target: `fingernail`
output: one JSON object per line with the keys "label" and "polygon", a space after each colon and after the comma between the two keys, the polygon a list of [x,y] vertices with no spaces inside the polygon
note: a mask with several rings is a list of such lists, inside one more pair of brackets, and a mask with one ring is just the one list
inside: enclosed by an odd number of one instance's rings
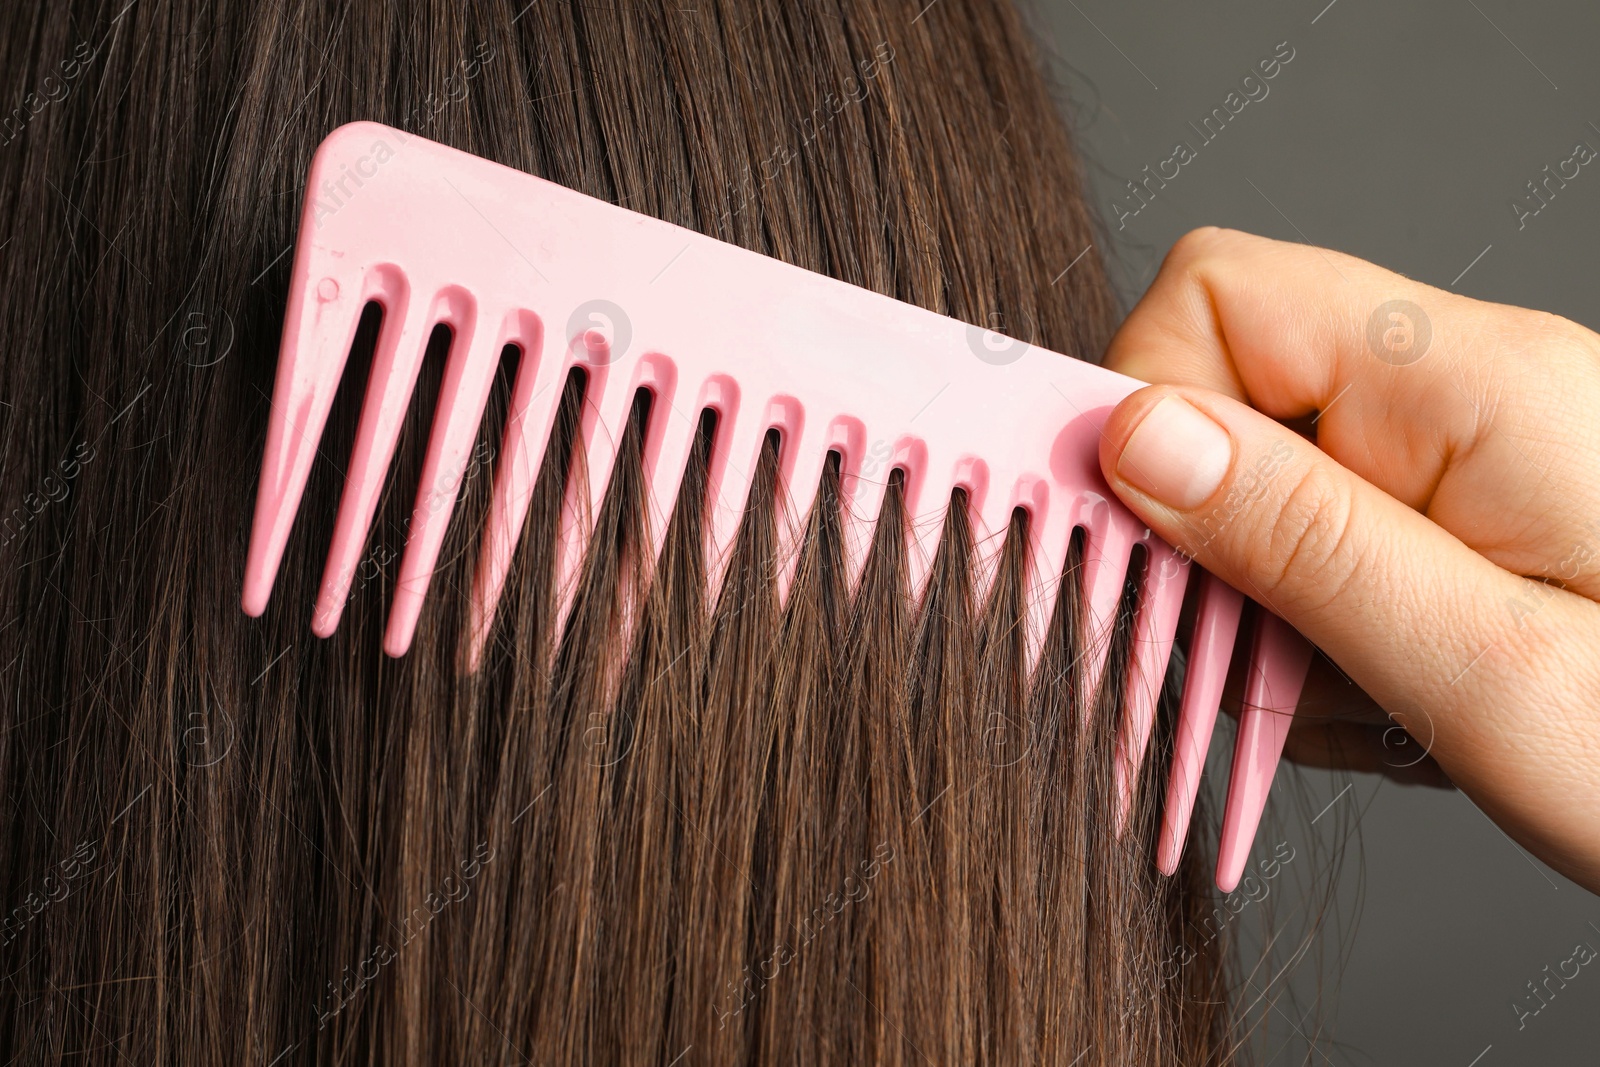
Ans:
{"label": "fingernail", "polygon": [[1180,397],[1167,395],[1151,408],[1133,431],[1115,468],[1119,477],[1165,505],[1180,510],[1193,509],[1214,495],[1231,465],[1233,453],[1232,439],[1222,427]]}

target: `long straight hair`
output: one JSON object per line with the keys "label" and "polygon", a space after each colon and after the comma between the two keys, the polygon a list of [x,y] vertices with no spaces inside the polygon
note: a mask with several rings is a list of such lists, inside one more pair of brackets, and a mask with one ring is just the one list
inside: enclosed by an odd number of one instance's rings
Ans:
{"label": "long straight hair", "polygon": [[[1,7],[0,145],[0,660],[7,706],[0,715],[0,1051],[9,1063],[921,1063],[1194,1064],[1230,1061],[1226,986],[1216,947],[1183,950],[1186,925],[1210,905],[1198,865],[1162,880],[1149,859],[1165,747],[1147,762],[1128,834],[1111,832],[1112,761],[1134,608],[1130,581],[1097,706],[1078,707],[1082,544],[1073,546],[1040,665],[1025,669],[1025,517],[997,541],[976,541],[961,493],[952,497],[926,589],[908,589],[900,471],[880,471],[888,493],[858,585],[845,580],[839,464],[830,461],[806,515],[778,492],[783,441],[769,438],[720,582],[703,556],[716,418],[636,399],[564,622],[557,626],[554,555],[567,480],[582,468],[583,375],[568,380],[482,672],[464,677],[454,665],[517,354],[507,351],[411,653],[386,659],[380,638],[451,336],[437,330],[339,632],[321,641],[307,628],[382,313],[367,309],[266,616],[245,618],[237,601],[304,175],[318,140],[345,120],[380,120],[725,240],[1087,360],[1102,350],[1115,318],[1070,145],[1006,0],[700,0],[693,4],[500,0],[66,1]],[[658,559],[640,448],[652,420],[693,418],[698,435]],[[802,524],[797,562],[781,558],[784,522]],[[774,574],[793,562],[793,593],[780,608]]]}

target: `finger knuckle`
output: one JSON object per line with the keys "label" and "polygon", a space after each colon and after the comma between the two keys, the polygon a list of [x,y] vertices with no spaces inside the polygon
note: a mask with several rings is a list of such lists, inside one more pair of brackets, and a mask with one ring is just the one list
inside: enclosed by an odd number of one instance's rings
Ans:
{"label": "finger knuckle", "polygon": [[1319,465],[1312,465],[1303,472],[1272,519],[1264,578],[1269,596],[1301,610],[1316,610],[1340,600],[1358,564],[1352,533],[1352,501],[1339,479]]}
{"label": "finger knuckle", "polygon": [[1206,225],[1189,230],[1179,237],[1173,247],[1173,253],[1186,258],[1209,251],[1226,232],[1222,228],[1212,225]]}
{"label": "finger knuckle", "polygon": [[1226,299],[1226,294],[1242,291],[1263,264],[1304,253],[1298,246],[1286,246],[1254,234],[1215,226],[1207,226],[1188,231],[1176,241],[1163,264],[1162,273],[1186,279],[1217,299]]}
{"label": "finger knuckle", "polygon": [[1214,226],[1205,226],[1185,232],[1174,244],[1167,258],[1167,266],[1172,267],[1190,269],[1219,255],[1234,235],[1231,231]]}

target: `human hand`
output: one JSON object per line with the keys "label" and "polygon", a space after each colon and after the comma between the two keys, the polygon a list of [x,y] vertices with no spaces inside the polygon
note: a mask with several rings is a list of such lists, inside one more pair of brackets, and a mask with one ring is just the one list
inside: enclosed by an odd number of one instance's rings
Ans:
{"label": "human hand", "polygon": [[[1558,871],[1600,893],[1600,336],[1557,316],[1470,299],[1414,282],[1349,255],[1209,228],[1182,238],[1109,347],[1107,367],[1155,384],[1123,400],[1106,424],[1100,463],[1115,492],[1165,540],[1291,623],[1348,677],[1355,702],[1380,708],[1424,743],[1442,771],[1510,835]],[[1289,758],[1377,770],[1374,728],[1308,708],[1342,682],[1331,672],[1310,684],[1285,750]]]}

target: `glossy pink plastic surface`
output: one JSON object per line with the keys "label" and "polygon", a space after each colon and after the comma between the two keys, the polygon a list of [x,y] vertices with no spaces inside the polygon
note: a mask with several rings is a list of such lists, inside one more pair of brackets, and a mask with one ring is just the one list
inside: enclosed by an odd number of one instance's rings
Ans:
{"label": "glossy pink plastic surface", "polygon": [[[830,450],[841,456],[850,578],[858,578],[891,471],[903,471],[911,583],[920,592],[954,488],[965,490],[976,538],[992,562],[1014,509],[1026,511],[1031,565],[1030,657],[1036,657],[1056,603],[1064,561],[1075,529],[1085,535],[1084,580],[1092,641],[1077,683],[1092,695],[1103,676],[1110,629],[1136,547],[1144,554],[1117,780],[1124,799],[1145,754],[1191,568],[1188,560],[1158,539],[1112,495],[1098,471],[1097,444],[1106,415],[1139,382],[576,193],[561,186],[378,124],[356,122],[331,132],[314,158],[295,258],[243,591],[246,613],[264,612],[363,306],[380,304],[383,322],[313,622],[317,635],[332,634],[349,597],[430,332],[442,322],[452,331],[450,353],[383,644],[389,655],[404,655],[412,639],[504,346],[523,352],[494,476],[491,509],[474,582],[466,665],[475,670],[484,652],[567,374],[578,366],[588,375],[580,430],[588,473],[570,486],[562,524],[556,593],[564,611],[637,389],[654,395],[643,451],[658,551],[703,409],[718,414],[710,476],[712,589],[726,560],[768,430],[779,432],[786,548],[796,546]],[[1199,621],[1206,638],[1190,656],[1179,748],[1203,752],[1238,618],[1238,594],[1202,594]],[[1186,823],[1200,766],[1190,754],[1175,793]],[[1236,763],[1234,787],[1254,802],[1267,788],[1241,787]],[[795,553],[789,551],[778,591],[786,595]],[[1292,680],[1275,669],[1275,692],[1287,696]],[[1250,770],[1270,785],[1272,767]]]}
{"label": "glossy pink plastic surface", "polygon": [[1244,696],[1218,854],[1217,885],[1225,892],[1232,892],[1242,876],[1309,667],[1314,649],[1280,618],[1259,610]]}
{"label": "glossy pink plastic surface", "polygon": [[1162,873],[1174,874],[1182,853],[1226,679],[1228,664],[1235,646],[1244,600],[1241,594],[1212,575],[1200,571],[1195,631],[1190,640],[1188,663],[1182,693],[1161,834],[1158,844],[1157,864]]}

